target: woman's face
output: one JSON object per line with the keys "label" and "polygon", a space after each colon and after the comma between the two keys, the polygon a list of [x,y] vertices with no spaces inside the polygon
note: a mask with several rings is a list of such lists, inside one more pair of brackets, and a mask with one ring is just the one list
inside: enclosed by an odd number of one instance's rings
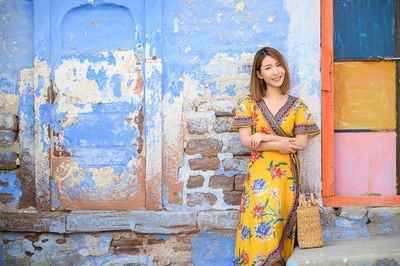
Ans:
{"label": "woman's face", "polygon": [[258,77],[266,82],[268,88],[269,87],[273,87],[280,88],[283,83],[285,76],[285,70],[283,66],[274,58],[268,55],[262,60],[261,64],[260,69],[257,73]]}

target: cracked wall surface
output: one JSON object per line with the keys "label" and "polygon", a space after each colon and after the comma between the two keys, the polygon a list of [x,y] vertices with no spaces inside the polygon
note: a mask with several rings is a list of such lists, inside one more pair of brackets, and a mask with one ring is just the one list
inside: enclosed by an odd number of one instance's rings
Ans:
{"label": "cracked wall surface", "polygon": [[[0,37],[3,43],[0,54],[0,209],[16,214],[12,232],[1,233],[2,263],[82,264],[82,265],[124,263],[167,265],[175,262],[177,265],[229,263],[233,257],[235,213],[239,204],[250,151],[240,145],[238,134],[231,131],[232,120],[239,100],[248,94],[253,55],[261,46],[272,46],[281,51],[287,60],[292,77],[291,95],[304,99],[318,124],[320,124],[320,1],[241,1],[237,0],[206,1],[189,0],[169,1],[86,0],[67,1],[0,1]],[[319,198],[321,189],[320,137],[311,140],[308,149],[302,155],[303,190],[315,192]],[[148,228],[140,224],[131,224],[131,215],[120,215],[129,210],[143,210],[155,221],[169,216],[157,215],[149,210],[162,210],[179,218],[172,228]],[[108,228],[90,230],[84,226],[95,225],[105,217],[113,221],[120,219],[124,227],[117,230]],[[185,217],[200,214],[196,224],[185,225]],[[37,233],[18,233],[30,223]],[[76,230],[65,233],[66,218]],[[107,210],[121,211],[113,220],[108,215]],[[38,211],[45,211],[47,215],[36,217]],[[221,217],[213,212],[229,212]],[[55,219],[46,216],[57,212]],[[89,212],[79,217],[79,211]],[[207,247],[215,244],[215,250]]]}

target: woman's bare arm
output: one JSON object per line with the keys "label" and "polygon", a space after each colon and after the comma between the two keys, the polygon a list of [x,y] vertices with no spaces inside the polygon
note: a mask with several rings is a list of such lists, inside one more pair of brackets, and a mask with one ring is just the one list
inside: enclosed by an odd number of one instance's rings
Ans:
{"label": "woman's bare arm", "polygon": [[244,128],[239,128],[239,132],[240,140],[243,146],[253,150],[262,151],[277,151],[284,154],[293,153],[302,148],[302,146],[297,146],[301,143],[299,140],[299,144],[292,144],[297,140],[294,138],[282,137],[274,135],[258,133],[252,135],[252,127],[246,127]]}

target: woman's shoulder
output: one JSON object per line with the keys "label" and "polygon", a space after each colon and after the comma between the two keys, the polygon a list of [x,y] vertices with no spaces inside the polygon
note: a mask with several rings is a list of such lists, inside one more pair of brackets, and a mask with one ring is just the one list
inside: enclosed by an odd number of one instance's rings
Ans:
{"label": "woman's shoulder", "polygon": [[304,105],[305,107],[305,104],[303,100],[301,98],[290,95],[290,96],[292,100],[297,106],[301,106]]}
{"label": "woman's shoulder", "polygon": [[248,95],[247,95],[244,97],[240,99],[239,103],[241,104],[245,104],[250,105],[254,103],[254,102],[250,94]]}

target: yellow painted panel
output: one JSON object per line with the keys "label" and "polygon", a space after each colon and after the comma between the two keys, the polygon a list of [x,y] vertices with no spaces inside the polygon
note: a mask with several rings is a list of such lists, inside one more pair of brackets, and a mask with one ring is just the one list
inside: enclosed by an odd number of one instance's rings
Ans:
{"label": "yellow painted panel", "polygon": [[374,130],[385,129],[395,129],[396,125],[396,106],[395,62],[338,62],[334,63],[334,80],[335,114],[335,129],[370,129]]}

